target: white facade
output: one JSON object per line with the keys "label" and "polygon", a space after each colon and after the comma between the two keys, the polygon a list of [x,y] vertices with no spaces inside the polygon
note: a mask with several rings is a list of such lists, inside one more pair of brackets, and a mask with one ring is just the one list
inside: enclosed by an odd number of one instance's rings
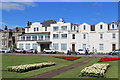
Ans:
{"label": "white facade", "polygon": [[[44,48],[50,48],[55,50],[58,51],[67,53],[67,50],[76,51],[79,49],[89,48],[89,49],[92,53],[93,46],[97,51],[98,52],[109,52],[115,49],[118,49],[119,39],[118,24],[114,22],[112,22],[109,24],[108,24],[101,22],[97,24],[93,25],[92,25],[85,23],[78,25],[79,24],[65,23],[63,19],[60,19],[60,20],[52,24],[52,22],[49,26],[45,27],[42,26],[43,24],[36,22],[29,26],[31,27],[26,27],[25,30],[25,34],[24,34],[19,37],[25,36],[25,40],[22,41],[21,38],[19,41],[18,39],[17,47],[20,48],[20,45],[23,44],[23,49],[26,49],[26,44],[30,44],[30,49],[34,48],[32,46],[33,44],[37,44],[37,48],[38,52],[42,52]],[[26,42],[27,35],[31,36],[31,40],[27,40]],[[32,39],[32,36],[37,36],[35,40]],[[42,35],[43,36],[41,40],[38,37]],[[50,37],[45,37],[48,36]]]}

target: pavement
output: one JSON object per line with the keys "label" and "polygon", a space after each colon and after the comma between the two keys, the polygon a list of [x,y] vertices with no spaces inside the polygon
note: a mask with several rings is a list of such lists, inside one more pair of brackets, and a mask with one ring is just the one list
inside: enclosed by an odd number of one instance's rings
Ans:
{"label": "pavement", "polygon": [[40,53],[36,54],[30,53],[24,53],[26,54],[22,53],[0,53],[0,54],[7,55],[40,55],[53,56],[76,56],[89,57],[120,57],[120,55],[115,55],[101,54],[97,54],[83,55],[77,55],[73,54],[69,55],[65,54],[50,54]]}

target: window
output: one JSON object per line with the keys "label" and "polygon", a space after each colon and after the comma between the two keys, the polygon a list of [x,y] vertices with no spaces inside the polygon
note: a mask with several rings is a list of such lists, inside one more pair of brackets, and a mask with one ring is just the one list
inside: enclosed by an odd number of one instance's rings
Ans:
{"label": "window", "polygon": [[32,45],[32,49],[37,49],[37,47],[38,45],[34,43]]}
{"label": "window", "polygon": [[102,50],[100,51],[104,50],[104,45],[103,44],[99,44],[99,50]]}
{"label": "window", "polygon": [[85,51],[86,48],[86,44],[83,44],[82,46]]}
{"label": "window", "polygon": [[37,31],[39,31],[39,28],[37,26]]}
{"label": "window", "polygon": [[61,50],[67,50],[67,44],[63,43],[61,45]]}
{"label": "window", "polygon": [[86,34],[83,34],[83,39],[86,39]]}
{"label": "window", "polygon": [[31,40],[31,36],[26,36],[26,40]]}
{"label": "window", "polygon": [[26,50],[30,50],[30,45],[31,44],[27,43],[25,48]]}
{"label": "window", "polygon": [[19,44],[19,49],[22,50],[23,48],[23,44]]}
{"label": "window", "polygon": [[58,34],[53,34],[53,38],[58,38]]}
{"label": "window", "polygon": [[45,40],[49,40],[50,39],[50,35],[45,35]]}
{"label": "window", "polygon": [[112,24],[112,29],[114,29],[114,24]]}
{"label": "window", "polygon": [[57,27],[53,27],[53,31],[58,31],[58,27],[56,26]]}
{"label": "window", "polygon": [[38,37],[38,40],[43,40],[43,35],[42,35]]}
{"label": "window", "polygon": [[67,34],[61,34],[62,39],[63,38],[67,38]]}
{"label": "window", "polygon": [[25,40],[25,36],[21,36],[21,40]]}
{"label": "window", "polygon": [[91,31],[95,31],[95,25],[91,25]]}
{"label": "window", "polygon": [[21,40],[21,36],[18,36],[18,40]]}
{"label": "window", "polygon": [[3,40],[2,41],[2,46],[3,46],[7,45],[4,43],[7,41]]}
{"label": "window", "polygon": [[100,37],[100,39],[103,39],[103,34],[101,32]]}
{"label": "window", "polygon": [[58,43],[53,43],[53,50],[58,50]]}
{"label": "window", "polygon": [[6,37],[6,35],[4,34],[2,34],[2,37]]}
{"label": "window", "polygon": [[36,30],[36,28],[34,28],[34,33]]}
{"label": "window", "polygon": [[29,28],[27,28],[27,32],[29,32]]}
{"label": "window", "polygon": [[84,24],[83,29],[84,30],[86,30],[86,26]]}
{"label": "window", "polygon": [[78,27],[74,25],[73,27],[72,25],[72,31],[76,31]]}
{"label": "window", "polygon": [[62,25],[61,30],[66,31],[67,30],[67,26],[63,26]]}
{"label": "window", "polygon": [[32,40],[37,40],[37,36],[32,36]]}
{"label": "window", "polygon": [[103,29],[103,25],[100,25],[100,29]]}
{"label": "window", "polygon": [[116,36],[114,32],[112,35],[113,40],[115,37],[116,39]]}
{"label": "window", "polygon": [[47,31],[47,27],[45,27],[45,31]]}
{"label": "window", "polygon": [[75,39],[75,34],[72,34],[72,39]]}

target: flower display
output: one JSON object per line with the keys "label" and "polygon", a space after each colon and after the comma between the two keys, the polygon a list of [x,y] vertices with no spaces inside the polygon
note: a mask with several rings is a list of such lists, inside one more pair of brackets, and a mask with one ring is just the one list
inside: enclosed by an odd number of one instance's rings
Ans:
{"label": "flower display", "polygon": [[120,60],[120,58],[101,58],[98,62],[108,61],[119,60]]}
{"label": "flower display", "polygon": [[51,62],[47,63],[43,63],[33,64],[29,64],[16,66],[9,66],[7,67],[8,71],[15,72],[26,72],[31,70],[38,69],[44,67],[55,65],[55,63],[54,62]]}
{"label": "flower display", "polygon": [[81,57],[72,57],[62,56],[58,56],[60,57],[56,57],[54,58],[59,58],[72,61],[77,59]]}
{"label": "flower display", "polygon": [[103,64],[97,63],[95,64],[94,64],[88,67],[86,67],[82,70],[81,71],[81,75],[80,73],[81,76],[92,77],[104,77],[105,73],[107,70],[107,68],[111,65],[109,64]]}

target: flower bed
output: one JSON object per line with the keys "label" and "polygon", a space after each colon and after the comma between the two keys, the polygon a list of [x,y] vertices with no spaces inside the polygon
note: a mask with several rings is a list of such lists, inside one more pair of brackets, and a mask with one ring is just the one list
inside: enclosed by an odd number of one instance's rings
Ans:
{"label": "flower bed", "polygon": [[81,57],[69,57],[66,56],[62,57],[56,57],[54,58],[59,58],[72,61],[80,58]]}
{"label": "flower bed", "polygon": [[92,77],[104,77],[105,73],[107,70],[107,68],[111,65],[107,64],[103,64],[97,63],[95,64],[94,64],[88,67],[86,67],[82,70],[81,71],[81,75],[80,73],[81,76]]}
{"label": "flower bed", "polygon": [[120,58],[101,58],[98,62],[108,61],[119,60],[120,60]]}
{"label": "flower bed", "polygon": [[55,65],[55,63],[54,62],[50,62],[48,63],[43,63],[33,64],[29,64],[16,66],[8,66],[8,71],[15,72],[26,72],[31,70],[38,69],[44,67]]}

